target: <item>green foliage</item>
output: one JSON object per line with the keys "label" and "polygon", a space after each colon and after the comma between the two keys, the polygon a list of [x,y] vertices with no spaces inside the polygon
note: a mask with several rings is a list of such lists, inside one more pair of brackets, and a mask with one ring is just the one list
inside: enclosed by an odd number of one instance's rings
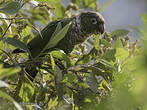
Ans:
{"label": "green foliage", "polygon": [[128,30],[124,29],[120,29],[113,31],[112,33],[111,31],[111,36],[114,37],[118,37],[127,35],[129,32]]}
{"label": "green foliage", "polygon": [[7,4],[2,8],[0,8],[0,12],[1,11],[5,13],[12,14],[10,15],[17,13],[18,13],[18,12],[21,8],[21,4],[18,2],[11,2]]}
{"label": "green foliage", "polygon": [[12,45],[25,51],[30,54],[30,52],[27,46],[28,45],[26,45],[22,42],[19,40],[12,38],[2,38],[1,40],[7,43],[7,44],[11,44]]}
{"label": "green foliage", "polygon": [[[61,23],[59,22],[55,31],[53,34],[53,36],[51,36],[51,39],[42,51],[49,49],[53,47],[62,39],[63,39],[67,32],[71,23],[67,24],[65,27],[64,26],[62,30],[61,28]],[[60,30],[59,31],[59,29],[60,29]]]}
{"label": "green foliage", "polygon": [[[146,68],[147,54],[146,50],[147,24],[146,20],[147,18],[147,14],[142,14],[142,19],[144,23],[144,27],[142,28],[132,26],[131,28],[139,32],[143,42],[144,47],[137,47],[137,41],[134,43],[129,43],[128,33],[130,31],[126,29],[117,29],[110,33],[106,31],[102,38],[100,35],[94,35],[94,42],[91,43],[93,47],[86,51],[85,45],[78,45],[69,55],[60,50],[56,50],[46,53],[46,57],[38,57],[32,60],[28,59],[31,55],[26,45],[27,41],[31,40],[36,34],[36,29],[39,33],[41,29],[39,26],[45,27],[49,21],[56,20],[64,17],[73,16],[73,12],[77,13],[79,9],[91,8],[96,11],[102,11],[114,1],[111,0],[103,6],[101,8],[97,6],[97,0],[71,0],[71,3],[66,7],[62,6],[61,0],[35,0],[33,1],[21,0],[21,3],[8,0],[8,2],[4,2],[3,6],[0,10],[4,14],[8,14],[6,19],[0,19],[2,22],[0,29],[0,45],[1,49],[0,54],[0,102],[1,104],[0,109],[4,109],[32,110],[36,109],[55,110],[99,110],[136,110],[140,109],[145,110],[147,109],[146,102],[147,102],[146,76]],[[71,23],[62,28],[60,22],[59,22],[57,27],[45,49],[50,48],[57,44],[65,35]],[[27,77],[28,73],[24,69],[30,65],[36,65],[41,62],[41,66],[36,66],[39,72],[32,83]],[[28,53],[16,54],[12,54],[11,51],[15,48],[19,48],[26,51]],[[41,25],[36,25],[36,22]],[[21,6],[25,6],[22,9]]]}
{"label": "green foliage", "polygon": [[18,68],[3,68],[2,64],[1,66],[0,64],[0,79],[2,79],[11,75],[15,74],[21,70]]}

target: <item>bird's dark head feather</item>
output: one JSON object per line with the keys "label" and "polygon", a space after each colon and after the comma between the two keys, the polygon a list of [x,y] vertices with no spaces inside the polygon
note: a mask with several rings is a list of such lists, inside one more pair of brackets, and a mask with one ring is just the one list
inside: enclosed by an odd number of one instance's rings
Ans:
{"label": "bird's dark head feather", "polygon": [[103,34],[105,29],[105,21],[103,17],[98,13],[96,12],[89,11],[85,12],[82,12],[79,16],[81,24],[81,29],[88,34],[96,34],[100,33]]}

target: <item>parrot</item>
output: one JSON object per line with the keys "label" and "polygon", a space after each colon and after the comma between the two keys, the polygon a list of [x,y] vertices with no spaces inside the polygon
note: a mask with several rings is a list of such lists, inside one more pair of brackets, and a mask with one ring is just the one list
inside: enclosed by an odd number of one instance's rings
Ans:
{"label": "parrot", "polygon": [[[56,29],[57,26],[60,21],[62,28],[66,26],[67,24],[71,22],[71,24],[67,32],[64,37],[53,47],[49,49],[43,51],[44,52],[53,51],[51,50],[57,49],[62,50],[67,54],[71,53],[75,46],[82,43],[87,39],[93,34],[103,34],[105,30],[105,21],[103,17],[100,13],[93,11],[84,11],[86,12],[82,12],[75,16],[70,18],[64,18],[60,20],[56,20],[51,22],[41,31],[41,35],[39,34],[32,39],[27,45],[28,48],[31,54],[32,58],[35,58],[39,56],[42,51],[47,44],[50,40],[52,35]],[[35,66],[34,66],[29,69],[26,69],[27,73],[29,74],[31,78],[29,78],[33,80],[37,74],[38,71],[37,71]],[[15,53],[19,53],[24,52],[24,51],[20,49],[16,49],[12,52]]]}

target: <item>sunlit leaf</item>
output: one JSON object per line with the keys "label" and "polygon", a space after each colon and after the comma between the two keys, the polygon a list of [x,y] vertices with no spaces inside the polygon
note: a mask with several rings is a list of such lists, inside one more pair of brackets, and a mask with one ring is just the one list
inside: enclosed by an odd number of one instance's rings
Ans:
{"label": "sunlit leaf", "polygon": [[121,40],[120,37],[118,37],[115,43],[114,47],[117,48],[123,48],[123,45]]}
{"label": "sunlit leaf", "polygon": [[52,54],[50,54],[50,57],[52,66],[52,70],[55,71],[55,62]]}
{"label": "sunlit leaf", "polygon": [[2,8],[0,10],[1,11],[5,13],[12,14],[18,13],[18,12],[21,8],[21,4],[18,2],[12,1],[14,2],[10,2],[7,4]]}
{"label": "sunlit leaf", "polygon": [[25,37],[31,34],[31,28],[28,26],[22,30],[21,34],[24,38]]}
{"label": "sunlit leaf", "polygon": [[123,48],[117,48],[116,51],[115,57],[121,61],[128,57],[129,56],[129,52]]}
{"label": "sunlit leaf", "polygon": [[107,40],[103,39],[101,39],[100,42],[100,44],[102,44],[106,47],[111,47],[111,45]]}
{"label": "sunlit leaf", "polygon": [[60,51],[52,51],[51,53],[53,57],[63,60],[66,62],[68,67],[72,66],[73,64],[71,59],[64,53]]}
{"label": "sunlit leaf", "polygon": [[94,35],[94,46],[96,50],[99,50],[99,35]]}
{"label": "sunlit leaf", "polygon": [[147,23],[147,14],[143,13],[142,15],[142,19],[145,24],[146,22],[145,26]]}
{"label": "sunlit leaf", "polygon": [[0,79],[5,78],[3,77],[7,77],[11,75],[15,74],[20,71],[20,68],[3,68],[2,64],[1,66],[0,64]]}
{"label": "sunlit leaf", "polygon": [[25,75],[24,77],[23,75],[21,88],[19,92],[19,96],[21,97],[24,102],[28,102],[32,100],[33,98],[33,97],[35,90],[33,83],[29,80],[28,79]]}

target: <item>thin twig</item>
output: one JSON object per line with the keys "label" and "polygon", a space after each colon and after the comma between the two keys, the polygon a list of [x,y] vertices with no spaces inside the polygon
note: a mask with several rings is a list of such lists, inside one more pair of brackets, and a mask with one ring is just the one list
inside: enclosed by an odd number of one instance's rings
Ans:
{"label": "thin twig", "polygon": [[[3,34],[1,38],[5,38],[4,37],[6,34],[8,30],[12,24],[12,20],[10,23]],[[1,40],[1,39],[0,38],[0,40]]]}
{"label": "thin twig", "polygon": [[16,19],[20,20],[21,19],[28,19],[23,17],[18,17],[6,18],[0,17],[0,19],[8,20],[12,20]]}

